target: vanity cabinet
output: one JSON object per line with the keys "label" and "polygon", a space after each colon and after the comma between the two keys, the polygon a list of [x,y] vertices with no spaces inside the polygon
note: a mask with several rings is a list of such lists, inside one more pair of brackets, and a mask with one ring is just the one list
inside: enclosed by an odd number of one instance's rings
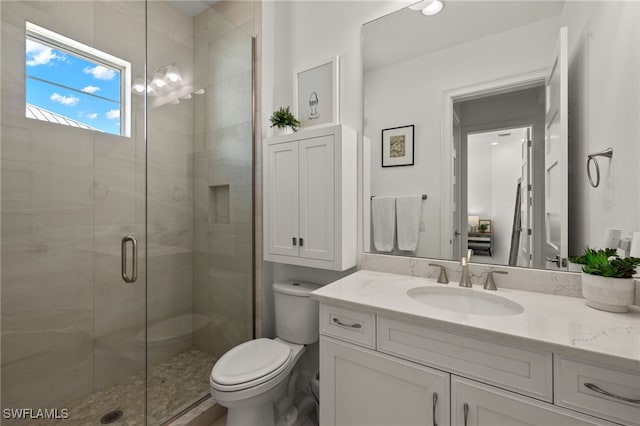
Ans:
{"label": "vanity cabinet", "polygon": [[345,270],[356,265],[357,251],[357,175],[357,133],[341,124],[318,129],[302,130],[294,134],[277,136],[266,140],[263,148],[264,222],[264,259],[268,261],[335,270]]}
{"label": "vanity cabinet", "polygon": [[320,341],[321,401],[321,425],[353,425],[382,426],[449,425],[449,415],[450,378],[448,373],[389,356],[364,348],[322,336]]}
{"label": "vanity cabinet", "polygon": [[[605,419],[616,420],[623,424],[637,424],[628,418],[634,414],[628,409],[616,415],[595,404],[590,411],[587,404],[573,403],[568,395],[559,405],[553,393],[554,375],[553,353],[434,329],[372,313],[321,303],[320,308],[320,425],[415,425],[498,426],[537,425],[544,426],[583,425],[614,425]],[[616,391],[630,391],[634,385],[634,378],[615,377],[600,371],[599,384],[607,377],[619,383]]]}
{"label": "vanity cabinet", "polygon": [[452,424],[462,426],[529,426],[533,425],[556,426],[597,425],[610,424],[599,419],[578,413],[491,386],[456,376],[452,376],[451,382],[452,392]]}

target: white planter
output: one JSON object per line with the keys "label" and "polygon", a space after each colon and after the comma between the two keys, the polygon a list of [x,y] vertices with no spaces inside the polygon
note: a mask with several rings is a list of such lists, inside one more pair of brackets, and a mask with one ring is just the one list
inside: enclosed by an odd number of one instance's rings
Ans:
{"label": "white planter", "polygon": [[293,134],[294,132],[293,128],[289,126],[283,128],[277,127],[275,128],[276,132],[276,135],[282,135]]}
{"label": "white planter", "polygon": [[583,264],[573,263],[574,262],[569,262],[568,267],[568,271],[571,272],[582,272]]}
{"label": "white planter", "polygon": [[596,309],[612,312],[623,313],[628,311],[628,306],[634,303],[634,298],[635,284],[633,278],[611,278],[595,275],[582,273],[582,293],[584,298],[587,299],[587,305]]}

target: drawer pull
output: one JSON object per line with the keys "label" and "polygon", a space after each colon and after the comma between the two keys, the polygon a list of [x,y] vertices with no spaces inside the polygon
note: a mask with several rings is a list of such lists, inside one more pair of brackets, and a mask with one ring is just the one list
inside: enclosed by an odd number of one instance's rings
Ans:
{"label": "drawer pull", "polygon": [[611,393],[602,389],[596,385],[592,383],[584,383],[584,386],[593,391],[619,400],[636,404],[640,404],[640,399],[633,399],[620,396]]}
{"label": "drawer pull", "polygon": [[464,419],[464,426],[466,426],[468,425],[468,421],[469,407],[467,403],[464,403],[463,407]]}
{"label": "drawer pull", "polygon": [[438,398],[438,395],[435,391],[433,394],[433,426],[439,426],[437,425],[436,416],[436,410]]}
{"label": "drawer pull", "polygon": [[362,325],[358,323],[351,324],[347,324],[343,323],[337,318],[334,317],[333,320],[334,323],[340,326],[345,327],[353,328],[358,329],[362,328]]}

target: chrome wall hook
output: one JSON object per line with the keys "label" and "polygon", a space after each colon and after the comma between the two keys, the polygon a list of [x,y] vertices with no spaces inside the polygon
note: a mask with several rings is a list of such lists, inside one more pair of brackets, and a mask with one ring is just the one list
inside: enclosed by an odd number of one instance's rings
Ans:
{"label": "chrome wall hook", "polygon": [[[602,151],[594,153],[588,155],[587,166],[587,173],[588,179],[592,187],[597,188],[600,183],[600,174],[599,165],[596,157],[601,157],[612,158],[613,154],[613,148],[608,148]],[[593,160],[594,166],[595,164],[596,177],[595,184],[592,178],[591,173],[590,164]]]}

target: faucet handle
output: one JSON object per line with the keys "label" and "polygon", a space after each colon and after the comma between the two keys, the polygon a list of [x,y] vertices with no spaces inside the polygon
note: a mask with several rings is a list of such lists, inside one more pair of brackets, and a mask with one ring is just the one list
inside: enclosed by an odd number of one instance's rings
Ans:
{"label": "faucet handle", "polygon": [[440,274],[437,280],[437,283],[446,284],[450,283],[449,282],[446,272],[446,268],[443,265],[430,263],[429,266],[439,267],[440,269]]}
{"label": "faucet handle", "polygon": [[494,270],[489,270],[487,274],[487,277],[483,286],[484,290],[496,291],[497,289],[493,276],[493,274],[499,274],[508,275],[508,271]]}

